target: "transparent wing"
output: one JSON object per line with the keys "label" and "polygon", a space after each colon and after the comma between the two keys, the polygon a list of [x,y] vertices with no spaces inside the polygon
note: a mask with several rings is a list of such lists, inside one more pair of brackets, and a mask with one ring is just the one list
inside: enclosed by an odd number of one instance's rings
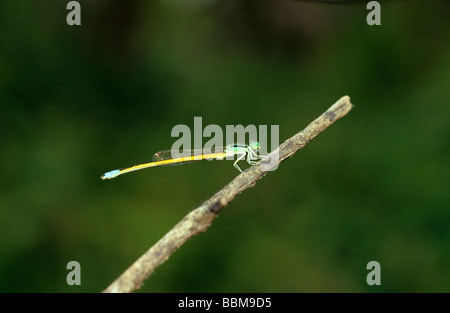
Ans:
{"label": "transparent wing", "polygon": [[181,160],[184,158],[188,158],[194,156],[199,156],[212,154],[217,153],[222,153],[225,148],[223,147],[216,148],[212,147],[209,152],[207,149],[197,149],[185,150],[181,152],[176,150],[165,150],[157,152],[153,157],[153,162],[163,161],[168,160],[173,160],[174,162],[169,164],[161,165],[164,166],[174,166],[181,165],[189,163],[201,161],[203,158],[196,160]]}

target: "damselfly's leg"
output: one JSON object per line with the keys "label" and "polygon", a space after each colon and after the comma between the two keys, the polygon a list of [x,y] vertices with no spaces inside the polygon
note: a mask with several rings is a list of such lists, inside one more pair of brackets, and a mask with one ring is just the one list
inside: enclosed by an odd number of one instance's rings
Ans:
{"label": "damselfly's leg", "polygon": [[259,162],[251,159],[254,158],[257,160],[259,159],[259,158],[257,154],[253,149],[249,147],[246,160],[248,164],[253,165],[258,163]]}
{"label": "damselfly's leg", "polygon": [[244,154],[240,154],[236,161],[234,162],[233,166],[237,169],[242,173],[243,172],[240,167],[239,167],[237,163],[241,160],[245,158],[246,154],[245,152]]}

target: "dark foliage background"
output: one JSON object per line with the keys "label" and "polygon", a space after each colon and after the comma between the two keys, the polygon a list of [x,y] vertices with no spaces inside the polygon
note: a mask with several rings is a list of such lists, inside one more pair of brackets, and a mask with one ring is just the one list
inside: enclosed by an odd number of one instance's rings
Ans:
{"label": "dark foliage background", "polygon": [[[103,182],[98,177],[106,171],[148,161],[156,151],[172,147],[171,128],[178,124],[193,126],[194,116],[203,116],[203,125],[280,125],[280,142],[299,131],[346,93],[355,105],[351,113],[229,205],[206,233],[191,240],[161,266],[140,290],[146,292],[449,292],[450,280],[450,202],[449,195],[450,115],[450,10],[449,1],[381,1],[382,26],[367,26],[365,3],[337,5],[268,0],[142,1],[81,1],[82,26],[70,28],[66,23],[66,1],[18,1],[1,1],[0,7],[0,292],[97,292],[102,290],[185,215],[238,174],[229,162],[202,162],[181,167],[155,168]],[[83,285],[72,288],[66,284],[66,264],[73,259],[81,263]],[[373,259],[381,263],[382,286],[373,287],[366,285],[366,264]]]}

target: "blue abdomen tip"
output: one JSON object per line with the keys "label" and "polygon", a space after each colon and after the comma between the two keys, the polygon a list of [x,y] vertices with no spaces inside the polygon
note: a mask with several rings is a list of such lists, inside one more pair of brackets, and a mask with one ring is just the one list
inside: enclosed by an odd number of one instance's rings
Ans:
{"label": "blue abdomen tip", "polygon": [[117,176],[120,172],[120,170],[114,170],[109,172],[108,172],[102,175],[101,178],[104,179],[111,179]]}

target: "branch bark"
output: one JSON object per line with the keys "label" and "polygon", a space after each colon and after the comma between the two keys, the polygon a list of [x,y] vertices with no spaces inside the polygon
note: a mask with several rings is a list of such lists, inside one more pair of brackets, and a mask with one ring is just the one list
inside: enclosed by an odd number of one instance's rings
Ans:
{"label": "branch bark", "polygon": [[[257,181],[268,173],[267,162],[262,170],[263,162],[259,162],[239,175],[209,199],[197,208],[189,213],[164,236],[127,269],[124,273],[102,292],[131,292],[139,288],[143,284],[144,280],[150,276],[156,268],[167,260],[171,254],[193,236],[203,232],[207,230],[220,210],[222,209],[238,195],[245,190],[255,185]],[[352,105],[348,96],[344,96],[335,103],[324,113],[311,123],[303,130],[285,141],[274,151],[269,154],[267,158],[278,156],[277,161],[270,166],[277,166],[283,161],[290,157],[318,135],[329,126],[339,119],[345,116],[351,109]]]}

